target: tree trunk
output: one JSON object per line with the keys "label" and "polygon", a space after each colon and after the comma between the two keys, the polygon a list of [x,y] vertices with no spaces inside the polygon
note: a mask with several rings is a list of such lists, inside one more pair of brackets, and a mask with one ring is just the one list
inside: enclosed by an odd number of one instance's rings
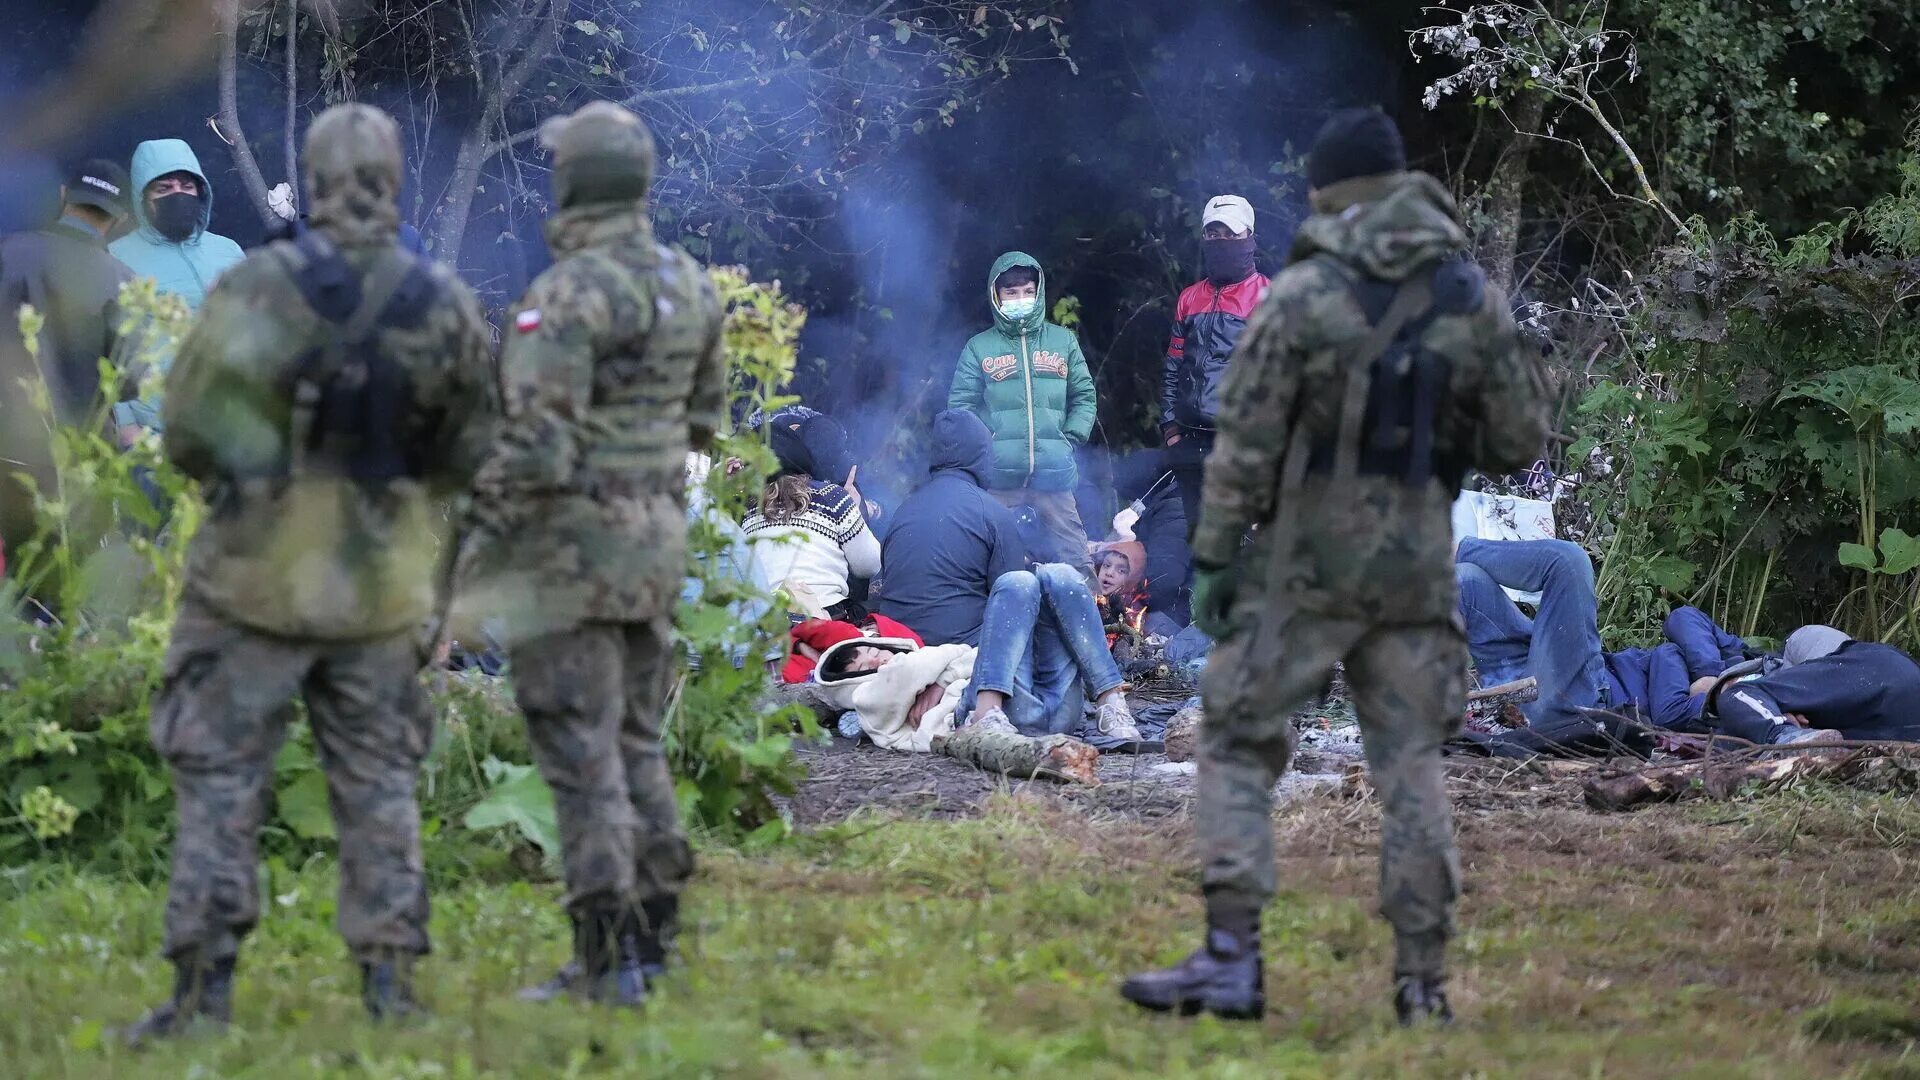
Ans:
{"label": "tree trunk", "polygon": [[1482,246],[1482,263],[1492,283],[1510,297],[1517,286],[1519,236],[1523,215],[1531,149],[1544,115],[1546,96],[1538,93],[1524,94],[1515,104],[1511,121],[1514,128],[1496,162],[1487,186],[1491,223]]}
{"label": "tree trunk", "polygon": [[240,122],[237,105],[237,72],[238,0],[222,0],[220,10],[221,23],[219,53],[219,118],[223,136],[228,140],[249,199],[265,227],[272,228],[279,220],[269,207],[266,184]]}
{"label": "tree trunk", "polygon": [[299,13],[298,0],[288,0],[285,51],[286,105],[284,127],[284,157],[285,179],[292,189],[293,205],[297,214],[300,201],[300,176],[298,160],[297,89],[297,32]]}
{"label": "tree trunk", "polygon": [[[469,50],[474,56],[480,106],[463,137],[444,199],[433,230],[432,250],[438,259],[456,268],[472,212],[472,206],[485,164],[503,145],[492,142],[492,130],[503,121],[507,106],[556,47],[572,0],[550,0],[543,23],[528,43],[526,51],[510,68],[501,67],[497,78],[489,81],[478,58],[483,45],[469,26]],[[524,39],[525,32],[512,34],[510,40]],[[534,17],[525,13],[517,18],[523,21]],[[531,7],[539,7],[539,0],[533,0]]]}

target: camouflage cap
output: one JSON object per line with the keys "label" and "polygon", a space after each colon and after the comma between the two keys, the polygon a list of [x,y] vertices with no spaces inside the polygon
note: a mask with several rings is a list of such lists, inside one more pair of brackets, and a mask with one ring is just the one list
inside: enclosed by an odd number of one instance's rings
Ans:
{"label": "camouflage cap", "polygon": [[349,195],[369,196],[389,202],[397,200],[403,168],[399,128],[391,116],[376,107],[360,104],[342,104],[328,108],[313,121],[307,133],[304,167],[309,193],[316,205]]}
{"label": "camouflage cap", "polygon": [[613,102],[599,101],[588,104],[571,115],[551,119],[541,128],[541,141],[554,155],[553,182],[556,199],[562,208],[598,202],[630,202],[645,199],[655,165],[655,144],[646,126],[631,111]]}

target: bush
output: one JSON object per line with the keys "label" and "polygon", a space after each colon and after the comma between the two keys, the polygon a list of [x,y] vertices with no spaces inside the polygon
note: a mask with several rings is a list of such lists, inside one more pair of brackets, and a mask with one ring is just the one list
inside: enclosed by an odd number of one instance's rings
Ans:
{"label": "bush", "polygon": [[1589,390],[1582,404],[1584,436],[1568,453],[1577,462],[1596,450],[1616,466],[1609,482],[1584,489],[1595,521],[1617,523],[1599,540],[1601,622],[1614,646],[1657,634],[1660,617],[1676,600],[1698,604],[1738,634],[1782,633],[1804,622],[1831,622],[1861,637],[1911,645],[1920,639],[1915,617],[1920,542],[1885,522],[1911,520],[1920,506],[1920,324],[1910,304],[1911,284],[1920,273],[1920,157],[1913,159],[1902,192],[1784,244],[1752,221],[1737,221],[1713,242],[1667,251],[1643,290],[1645,304],[1627,338],[1635,347],[1628,371]]}
{"label": "bush", "polygon": [[[32,394],[51,446],[51,477],[21,476],[35,507],[36,535],[10,554],[0,641],[0,791],[0,861],[50,856],[143,876],[163,873],[174,813],[168,773],[149,741],[147,721],[184,575],[185,552],[202,510],[192,484],[171,467],[151,436],[123,452],[108,440],[103,401],[98,423],[70,427],[55,424],[44,378]],[[680,782],[679,801],[691,824],[723,838],[776,837],[786,832],[772,798],[795,787],[803,772],[790,752],[795,730],[817,736],[811,718],[764,713],[764,654],[785,640],[781,606],[721,571],[719,555],[729,543],[725,525],[707,520],[695,526],[689,546],[700,593],[675,619],[689,659],[669,702],[667,749]],[[435,675],[431,687],[441,723],[419,787],[430,868],[438,878],[538,871],[525,845],[543,850],[548,870],[558,853],[551,794],[534,774],[521,720],[504,681],[471,674]],[[713,272],[729,311],[725,338],[736,409],[773,408],[791,372],[802,312],[784,302],[777,285],[755,284],[736,268]],[[334,840],[323,781],[310,733],[297,723],[274,764],[275,806],[261,840],[270,864],[298,865]],[[761,434],[724,435],[716,454],[741,461],[739,470],[712,469],[704,490],[719,517],[736,522],[774,464]],[[183,305],[136,281],[121,296],[150,359],[174,348],[189,319]],[[30,310],[21,317],[25,340],[35,342],[40,320]],[[117,386],[118,374],[103,362],[103,389]]]}

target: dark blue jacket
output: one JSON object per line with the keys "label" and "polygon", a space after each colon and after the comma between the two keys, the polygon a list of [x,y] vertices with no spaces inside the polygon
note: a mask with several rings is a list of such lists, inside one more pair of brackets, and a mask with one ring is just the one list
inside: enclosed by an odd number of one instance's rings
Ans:
{"label": "dark blue jacket", "polygon": [[1740,687],[1760,691],[1784,713],[1803,715],[1813,728],[1838,730],[1849,739],[1920,741],[1920,663],[1896,647],[1872,642],[1850,641],[1831,654],[1777,670]]}
{"label": "dark blue jacket", "polygon": [[872,610],[896,619],[919,634],[928,646],[956,643],[978,646],[986,601],[993,582],[1004,573],[1025,568],[1027,558],[1013,513],[984,490],[992,473],[992,439],[984,423],[973,412],[955,409],[939,413],[932,422],[930,478],[900,505],[882,543],[882,577],[873,583]]}
{"label": "dark blue jacket", "polygon": [[1705,613],[1694,607],[1682,607],[1670,613],[1663,625],[1666,643],[1652,648],[1632,649],[1606,654],[1606,665],[1613,682],[1610,703],[1622,711],[1635,710],[1647,721],[1665,729],[1693,728],[1700,715],[1705,695],[1690,694],[1691,683],[1700,678],[1718,675],[1745,658],[1745,643],[1713,622]]}

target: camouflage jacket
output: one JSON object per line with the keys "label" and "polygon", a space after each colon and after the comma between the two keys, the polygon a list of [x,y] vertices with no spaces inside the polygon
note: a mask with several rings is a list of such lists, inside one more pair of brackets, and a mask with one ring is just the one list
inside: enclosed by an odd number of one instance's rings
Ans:
{"label": "camouflage jacket", "polygon": [[225,275],[206,299],[167,377],[164,446],[171,461],[203,484],[209,515],[190,545],[187,589],[228,619],[272,634],[322,640],[359,640],[418,628],[434,604],[435,564],[446,515],[433,501],[464,492],[485,454],[499,410],[490,331],[473,295],[451,272],[398,247],[390,203],[383,228],[315,226],[364,278],[378,260],[410,260],[429,276],[431,302],[405,324],[378,331],[379,354],[400,366],[411,384],[411,405],[397,417],[407,458],[418,464],[416,474],[372,484],[322,468],[294,469],[291,450],[296,367],[337,332],[306,303],[288,269],[295,249],[285,240],[255,252]]}
{"label": "camouflage jacket", "polygon": [[[1362,473],[1341,480],[1336,469],[1308,469],[1289,452],[1337,445],[1349,376],[1370,370],[1372,326],[1352,283],[1361,275],[1401,284],[1462,247],[1466,239],[1450,196],[1432,177],[1412,172],[1351,179],[1315,193],[1314,214],[1298,231],[1288,265],[1252,316],[1228,371],[1215,450],[1206,470],[1202,517],[1192,547],[1198,563],[1222,567],[1242,558],[1260,586],[1292,611],[1391,623],[1447,620],[1455,607],[1449,510],[1456,492],[1438,478],[1416,486],[1399,476]],[[1522,341],[1500,290],[1486,285],[1471,308],[1435,317],[1417,337],[1421,347],[1450,361],[1433,423],[1435,455],[1496,474],[1522,468],[1535,459],[1547,435],[1545,379],[1537,352]],[[1242,536],[1257,525],[1256,543],[1242,555]]]}
{"label": "camouflage jacket", "polygon": [[509,319],[501,358],[506,424],[476,484],[476,550],[463,577],[459,607],[465,617],[502,616],[514,641],[571,628],[585,621],[640,621],[670,611],[686,572],[685,453],[708,444],[723,420],[726,381],[720,347],[722,311],[705,270],[681,250],[655,242],[642,203],[595,203],[562,210],[546,224],[549,243],[559,260],[536,280]]}

